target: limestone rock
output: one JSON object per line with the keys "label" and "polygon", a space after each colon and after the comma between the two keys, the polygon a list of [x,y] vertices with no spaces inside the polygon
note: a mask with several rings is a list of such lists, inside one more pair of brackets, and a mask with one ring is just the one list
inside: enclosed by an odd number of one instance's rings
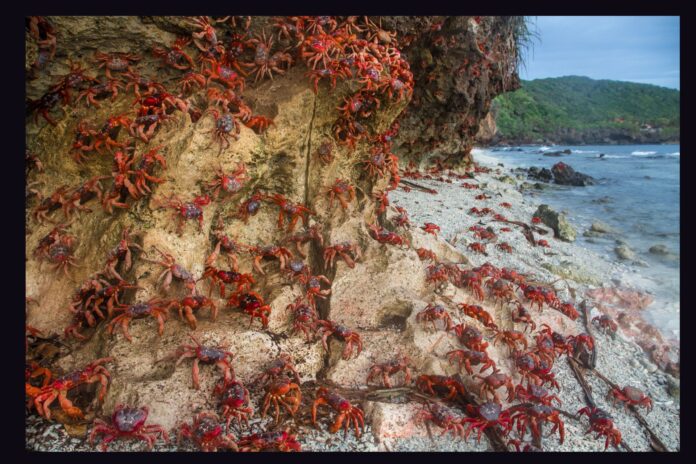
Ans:
{"label": "limestone rock", "polygon": [[537,209],[533,216],[540,217],[544,224],[553,229],[555,237],[568,242],[574,241],[576,237],[576,231],[567,220],[564,214],[555,211],[546,205],[541,204]]}

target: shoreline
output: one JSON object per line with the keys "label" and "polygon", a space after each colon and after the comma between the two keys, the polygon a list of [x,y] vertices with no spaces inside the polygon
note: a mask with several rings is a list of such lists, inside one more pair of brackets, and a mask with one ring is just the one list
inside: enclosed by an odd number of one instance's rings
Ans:
{"label": "shoreline", "polygon": [[[490,262],[497,267],[514,268],[541,282],[556,282],[557,292],[561,300],[582,301],[585,291],[605,288],[599,285],[574,281],[569,278],[561,279],[546,268],[563,267],[563,262],[569,262],[581,279],[611,281],[614,275],[625,270],[626,265],[609,260],[574,243],[561,242],[548,233],[544,237],[550,244],[551,248],[531,247],[517,227],[499,238],[514,247],[514,253],[504,253],[491,244],[487,247],[487,256],[472,253],[466,246],[475,241],[468,228],[480,219],[466,214],[470,206],[487,207],[502,212],[509,219],[528,222],[537,207],[536,198],[530,198],[517,191],[515,185],[499,181],[495,170],[500,160],[477,151],[473,156],[476,163],[490,164],[493,169],[490,174],[477,174],[474,182],[482,186],[478,190],[461,189],[461,181],[454,180],[450,183],[423,179],[416,182],[439,192],[436,196],[413,189],[409,194],[398,188],[390,198],[394,206],[406,207],[412,224],[412,234],[426,222],[434,222],[441,228],[440,237],[452,244],[470,260],[468,267]],[[641,389],[653,399],[655,409],[647,415],[641,408],[640,413],[652,430],[671,452],[680,449],[680,404],[678,383],[652,363],[637,344],[621,333],[614,337],[601,333],[593,325],[592,332],[598,347],[596,370],[620,386],[631,385]],[[299,426],[299,438],[303,451],[486,451],[486,441],[479,445],[473,440],[452,440],[450,436],[440,437],[436,426],[433,430],[433,441],[424,433],[402,438],[386,438],[373,423],[374,415],[366,410],[366,431],[359,440],[350,434],[345,438],[303,425]],[[588,372],[586,377],[598,406],[610,413],[625,442],[634,451],[650,451],[650,439],[645,430],[636,419],[619,405],[613,406],[606,396],[609,388],[599,377]],[[31,415],[27,419],[26,446],[33,451],[94,451],[85,438],[70,438],[61,424],[48,422]],[[564,443],[560,444],[557,436],[544,438],[544,451],[604,451],[604,441],[586,433],[588,418],[578,419],[563,417],[566,435]],[[586,405],[583,392],[568,364],[559,361],[554,368],[560,391],[554,391],[562,400],[561,410],[573,414]],[[115,441],[109,451],[143,451],[146,447],[138,441]],[[190,445],[164,444],[159,440],[153,451],[194,451]],[[251,419],[251,433],[262,430],[269,420]],[[476,201],[472,197],[485,192],[491,199]],[[580,317],[576,322],[579,333],[585,330]],[[504,210],[497,205],[508,201],[512,207]],[[601,314],[594,305],[591,309],[591,317]],[[239,436],[236,428],[230,431]]]}

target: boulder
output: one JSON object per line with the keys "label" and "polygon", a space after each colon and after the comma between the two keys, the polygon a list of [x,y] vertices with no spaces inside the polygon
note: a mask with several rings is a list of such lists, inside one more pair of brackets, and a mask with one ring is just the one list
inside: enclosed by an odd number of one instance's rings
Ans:
{"label": "boulder", "polygon": [[530,167],[528,171],[528,177],[532,179],[541,181],[549,183],[553,181],[554,177],[552,171],[547,168]]}
{"label": "boulder", "polygon": [[550,208],[549,205],[541,204],[533,215],[541,218],[542,222],[554,231],[554,236],[559,239],[568,242],[573,242],[576,238],[576,231],[570,224],[562,213],[559,213]]}
{"label": "boulder", "polygon": [[653,246],[648,249],[651,254],[660,255],[664,256],[670,254],[670,252],[666,246],[662,244],[658,244]]}
{"label": "boulder", "polygon": [[559,162],[554,165],[551,170],[555,183],[562,185],[581,186],[593,185],[595,182],[591,176],[577,172],[570,166],[562,162]]}
{"label": "boulder", "polygon": [[629,248],[625,243],[620,245],[616,246],[614,250],[618,257],[625,260],[634,260],[636,256],[634,251]]}

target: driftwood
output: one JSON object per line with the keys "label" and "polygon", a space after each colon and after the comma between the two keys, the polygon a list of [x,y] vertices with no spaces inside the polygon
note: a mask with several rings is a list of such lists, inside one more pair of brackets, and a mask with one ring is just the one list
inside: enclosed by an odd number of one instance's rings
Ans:
{"label": "driftwood", "polygon": [[494,221],[517,225],[523,227],[523,234],[532,246],[537,246],[533,233],[535,231],[541,235],[546,235],[547,231],[541,228],[534,226],[518,221],[513,221],[505,219],[504,220],[498,219],[494,219]]}
{"label": "driftwood", "polygon": [[400,183],[415,189],[426,192],[427,193],[433,194],[437,194],[438,193],[436,190],[425,187],[420,185],[413,182],[402,179],[400,179]]}

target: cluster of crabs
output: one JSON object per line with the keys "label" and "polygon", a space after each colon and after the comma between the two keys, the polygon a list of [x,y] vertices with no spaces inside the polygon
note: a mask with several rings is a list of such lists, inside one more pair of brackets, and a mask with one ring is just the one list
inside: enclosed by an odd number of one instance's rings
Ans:
{"label": "cluster of crabs", "polygon": [[[154,138],[158,129],[178,112],[188,113],[194,123],[210,113],[214,120],[211,144],[217,142],[221,154],[240,135],[240,123],[262,134],[274,122],[254,114],[242,98],[247,76],[254,75],[253,84],[286,72],[289,67],[303,61],[314,93],[323,79],[333,91],[339,79],[357,81],[359,89],[342,102],[332,131],[335,141],[353,151],[359,141],[367,147],[359,164],[368,180],[384,186],[371,192],[375,220],[365,223],[366,233],[380,244],[411,248],[408,236],[393,230],[412,228],[406,210],[397,206],[388,229],[389,192],[399,187],[401,178],[423,178],[413,166],[401,171],[391,145],[399,130],[398,120],[382,133],[371,133],[371,119],[385,99],[391,104],[410,99],[414,80],[395,35],[366,17],[273,17],[271,29],[249,38],[251,17],[228,16],[223,18],[197,17],[188,19],[195,32],[151,53],[169,73],[179,74],[176,91],[137,70],[143,56],[127,53],[95,53],[94,60],[105,75],[93,78],[77,63],[39,99],[28,103],[28,113],[57,125],[51,113],[56,105],[84,104],[93,108],[133,90],[135,114],[119,114],[100,122],[79,121],[70,154],[77,163],[88,163],[105,153],[114,160],[110,175],[95,176],[78,186],[63,185],[47,196],[39,190],[40,181],[27,182],[27,202],[39,197],[30,215],[39,223],[53,226],[36,246],[33,256],[69,277],[71,268],[80,265],[75,253],[80,240],[68,231],[81,212],[92,212],[88,204],[96,198],[106,213],[116,215],[152,193],[163,181],[167,164],[164,146],[136,150]],[[205,260],[203,274],[196,276],[179,263],[172,253],[155,246],[146,251],[131,230],[124,228],[120,239],[104,258],[104,266],[81,283],[67,305],[73,319],[62,335],[68,341],[84,342],[101,330],[112,336],[119,332],[132,342],[129,326],[134,319],[153,318],[161,337],[172,310],[190,328],[192,344],[184,341],[168,358],[176,365],[191,360],[193,388],[199,389],[200,365],[214,365],[222,372],[213,393],[220,410],[204,410],[176,428],[177,440],[189,439],[203,451],[300,451],[300,442],[287,428],[236,437],[229,429],[233,418],[241,429],[254,413],[249,389],[262,391],[261,416],[274,411],[276,427],[284,410],[295,420],[303,401],[302,383],[289,355],[283,354],[247,387],[235,376],[234,355],[225,345],[206,345],[195,334],[203,310],[215,322],[221,309],[240,310],[268,330],[271,307],[256,287],[258,277],[270,272],[266,261],[278,261],[277,272],[302,291],[287,307],[293,332],[312,342],[318,337],[327,353],[331,336],[344,343],[341,357],[346,360],[363,350],[361,337],[355,330],[321,317],[317,304],[331,295],[330,273],[339,258],[351,269],[363,258],[359,244],[348,242],[327,244],[321,222],[309,223],[316,214],[308,205],[259,189],[241,201],[233,217],[245,223],[263,207],[278,208],[277,230],[285,236],[276,243],[249,245],[225,234],[222,220],[211,230],[212,251]],[[591,336],[564,337],[544,325],[530,343],[525,333],[537,327],[521,299],[542,309],[545,304],[572,319],[579,317],[572,303],[559,301],[552,289],[529,283],[512,269],[498,269],[489,264],[470,269],[439,261],[433,251],[416,249],[420,259],[433,261],[423,278],[436,286],[446,282],[469,290],[481,301],[488,295],[509,305],[513,322],[525,325],[524,331],[499,330],[491,315],[479,305],[458,304],[463,315],[476,320],[493,334],[493,343],[508,346],[521,380],[516,387],[488,356],[483,334],[473,325],[455,324],[444,306],[430,303],[415,319],[454,334],[463,348],[446,354],[449,360],[481,383],[476,396],[484,402],[461,411],[440,401],[428,401],[420,418],[467,437],[498,425],[507,436],[515,425],[522,440],[528,427],[536,438],[547,421],[564,437],[563,423],[551,403],[559,399],[544,386],[559,388],[551,368],[562,354],[590,363],[596,346]],[[102,403],[112,380],[106,366],[114,358],[100,358],[73,372],[57,376],[38,360],[28,359],[25,378],[27,407],[50,421],[56,398],[62,414],[79,419],[86,415],[76,400],[95,386],[99,387],[93,404]],[[191,219],[202,233],[204,208],[212,203],[242,200],[238,195],[253,176],[241,162],[229,173],[219,166],[200,194],[186,201],[176,196],[152,198],[152,204],[172,209],[180,236]],[[148,406],[117,405],[109,422],[95,418],[89,440],[102,436],[102,449],[117,438],[141,438],[152,448],[157,439],[170,440],[166,429],[147,422]],[[319,406],[326,406],[337,413],[328,431],[351,430],[359,437],[364,430],[364,412],[338,392],[318,386],[311,407],[311,422],[316,426]],[[40,47],[32,75],[41,72],[55,53],[57,33],[46,18],[31,17],[27,25]],[[449,401],[468,392],[455,377],[421,375],[415,379],[415,391]],[[161,295],[143,301],[136,298],[140,282],[127,280],[136,259],[159,266],[157,281]],[[345,212],[356,203],[356,186],[338,177],[321,192],[331,214],[335,206]],[[391,376],[403,370],[405,386],[412,383],[411,361],[405,356],[371,367],[365,384],[378,380],[391,389]],[[592,429],[616,445],[621,437],[604,410],[587,410]],[[616,400],[649,406],[651,401],[636,388],[611,391]],[[333,142],[327,139],[311,155],[326,166],[334,161]],[[307,244],[323,258],[323,274],[316,275],[306,262]],[[32,170],[44,171],[40,158],[26,150],[27,178]],[[475,166],[464,176],[449,171],[448,178],[471,179],[486,169]],[[504,410],[497,389],[507,387],[507,401],[524,401]],[[26,326],[27,348],[42,335],[41,330]],[[437,160],[425,178],[440,176],[446,166]],[[494,240],[493,230],[472,229],[482,240]],[[426,222],[421,230],[437,236],[439,226]],[[240,272],[239,261],[247,258],[252,272]],[[208,285],[207,296],[200,292],[200,280]],[[471,214],[484,215],[493,213],[472,208]],[[601,326],[612,330],[611,321],[599,320]],[[509,222],[501,214],[496,221]],[[101,185],[110,179],[110,189]]]}

